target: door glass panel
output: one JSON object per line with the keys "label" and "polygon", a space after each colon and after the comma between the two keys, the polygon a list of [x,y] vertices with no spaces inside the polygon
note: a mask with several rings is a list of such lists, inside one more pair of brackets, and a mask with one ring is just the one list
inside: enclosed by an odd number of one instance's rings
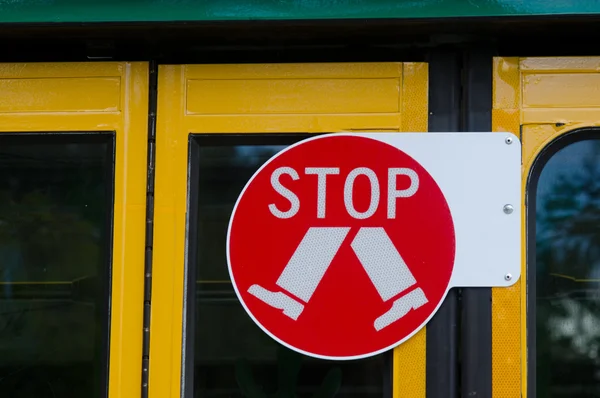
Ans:
{"label": "door glass panel", "polygon": [[113,189],[113,134],[0,134],[0,397],[35,398],[106,397],[108,356],[108,326],[109,284]]}
{"label": "door glass panel", "polygon": [[187,397],[252,397],[251,390],[257,387],[267,393],[275,393],[278,387],[280,366],[290,370],[294,361],[301,361],[297,382],[292,389],[300,397],[313,397],[320,389],[339,386],[338,398],[361,397],[383,397],[390,393],[391,354],[387,353],[358,361],[326,361],[300,355],[278,344],[253,323],[238,300],[230,281],[226,257],[226,238],[229,219],[238,195],[255,171],[275,153],[307,136],[304,135],[259,135],[197,136],[191,142],[191,183],[190,264],[188,290],[188,327],[187,380],[193,380],[193,388],[187,387]]}
{"label": "door glass panel", "polygon": [[585,139],[570,144],[562,148],[550,158],[540,174],[536,195],[536,256],[535,261],[536,283],[536,361],[537,397],[591,398],[600,396],[600,139]]}

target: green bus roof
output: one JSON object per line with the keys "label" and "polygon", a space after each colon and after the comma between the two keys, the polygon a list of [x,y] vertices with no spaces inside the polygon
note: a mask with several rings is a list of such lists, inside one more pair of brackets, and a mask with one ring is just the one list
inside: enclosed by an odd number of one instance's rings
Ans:
{"label": "green bus roof", "polygon": [[600,14],[600,2],[596,0],[563,0],[559,1],[543,0],[102,0],[0,0],[0,23],[49,23],[90,22],[148,22],[290,20],[373,19],[412,19],[435,18],[542,16],[579,15]]}

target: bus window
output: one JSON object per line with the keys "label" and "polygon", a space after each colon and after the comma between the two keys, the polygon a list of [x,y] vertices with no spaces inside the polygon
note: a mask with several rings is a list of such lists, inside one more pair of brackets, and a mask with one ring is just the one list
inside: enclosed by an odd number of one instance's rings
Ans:
{"label": "bus window", "polygon": [[303,356],[278,344],[254,323],[238,301],[230,280],[226,258],[226,235],[230,216],[237,198],[246,183],[257,169],[273,155],[287,146],[305,137],[297,134],[244,135],[203,135],[194,137],[191,144],[190,223],[187,311],[188,349],[186,355],[186,375],[185,388],[187,397],[251,397],[253,391],[275,392],[279,388],[289,388],[300,396],[314,396],[318,391],[341,398],[359,397],[363,398],[391,396],[391,352],[360,361],[326,361]]}
{"label": "bus window", "polygon": [[20,398],[39,397],[105,397],[107,393],[109,277],[112,233],[113,168],[114,134],[0,134],[0,396]]}
{"label": "bus window", "polygon": [[[595,131],[596,136],[571,141],[565,146],[554,144],[561,148],[551,156],[541,170],[535,193],[535,271],[530,267],[530,276],[535,282],[532,286],[535,291],[535,347],[536,379],[537,397],[587,398],[600,396],[600,138]],[[578,133],[569,135],[576,137]]]}

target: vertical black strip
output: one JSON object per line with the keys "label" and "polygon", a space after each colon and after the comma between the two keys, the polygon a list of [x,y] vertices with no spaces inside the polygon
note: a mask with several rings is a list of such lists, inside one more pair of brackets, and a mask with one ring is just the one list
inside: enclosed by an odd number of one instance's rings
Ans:
{"label": "vertical black strip", "polygon": [[393,350],[383,353],[383,369],[382,373],[383,393],[382,398],[392,398],[393,394],[393,387],[392,383],[393,377]]}
{"label": "vertical black strip", "polygon": [[[477,397],[488,398],[492,396],[492,327],[491,288],[463,288],[461,298],[462,303],[461,322],[461,398],[472,398]],[[492,132],[492,95],[493,53],[487,48],[483,50],[470,50],[466,52],[464,60],[463,115],[463,130],[470,132]]]}
{"label": "vertical black strip", "polygon": [[525,340],[527,345],[527,397],[537,398],[537,314],[536,310],[537,302],[537,286],[536,281],[537,277],[536,266],[536,219],[537,191],[539,178],[544,167],[547,162],[558,150],[566,145],[551,143],[543,149],[531,167],[525,191],[526,237],[526,281],[525,286],[521,285],[521,289],[527,289],[526,309],[527,313],[526,320],[526,325],[527,335]]}
{"label": "vertical black strip", "polygon": [[526,302],[526,326],[527,334],[525,340],[527,345],[526,352],[527,357],[520,360],[527,360],[527,397],[536,398],[537,394],[537,284],[536,260],[537,258],[536,245],[536,223],[537,189],[540,175],[546,163],[558,150],[566,145],[549,144],[538,156],[531,167],[525,192],[526,236],[526,272],[525,285],[521,284],[521,289],[527,289]]}
{"label": "vertical black strip", "polygon": [[[458,398],[458,293],[456,289],[451,289],[438,311],[426,326],[426,398]],[[458,53],[453,51],[436,50],[429,55],[429,132],[457,132],[460,127],[460,108],[461,90],[460,57]]]}
{"label": "vertical black strip", "polygon": [[188,144],[188,185],[187,230],[187,255],[185,271],[185,281],[186,291],[184,297],[184,330],[183,375],[181,388],[183,397],[190,398],[194,396],[195,351],[197,290],[196,282],[197,278],[198,251],[199,247],[198,240],[199,187],[200,171],[200,147],[196,139],[190,134]]}
{"label": "vertical black strip", "polygon": [[100,302],[105,303],[98,309],[101,313],[101,319],[104,319],[100,336],[100,351],[98,354],[103,360],[99,376],[99,397],[108,398],[108,389],[110,374],[110,337],[112,306],[112,278],[114,270],[113,263],[114,221],[115,187],[116,183],[115,179],[116,167],[116,134],[110,133],[110,144],[107,145],[106,160],[109,166],[106,170],[105,178],[107,203],[106,207],[111,210],[107,212],[105,222],[106,234],[108,238],[105,243],[105,250],[101,250],[107,256],[102,258],[102,264],[109,264],[103,276],[103,287],[101,290]]}
{"label": "vertical black strip", "polygon": [[144,280],[144,302],[143,325],[142,377],[142,385],[141,394],[142,398],[147,398],[149,390],[149,365],[150,343],[150,325],[151,303],[152,275],[153,233],[154,209],[155,154],[156,122],[157,98],[157,69],[155,61],[151,61],[149,65],[149,93],[148,116],[148,144],[147,167],[147,189],[146,212],[146,230]]}

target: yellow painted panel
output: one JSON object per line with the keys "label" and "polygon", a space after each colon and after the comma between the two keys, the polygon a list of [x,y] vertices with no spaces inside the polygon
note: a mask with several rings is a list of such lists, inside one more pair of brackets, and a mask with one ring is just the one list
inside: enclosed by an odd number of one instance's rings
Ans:
{"label": "yellow painted panel", "polygon": [[185,106],[185,66],[160,65],[159,70],[156,152],[154,239],[152,293],[150,347],[149,398],[180,398],[180,392],[182,361],[184,266],[185,261],[184,252],[185,242],[188,132],[183,125]]}
{"label": "yellow painted panel", "polygon": [[524,343],[519,326],[521,321],[520,309],[521,305],[521,291],[522,280],[507,288],[493,288],[492,303],[492,322],[493,326],[492,337],[492,346],[493,358],[492,365],[493,397],[519,397],[521,390],[521,366],[523,359],[520,345]]}
{"label": "yellow painted panel", "polygon": [[557,127],[553,124],[532,124],[523,126],[523,137],[522,148],[524,161],[527,160],[533,160],[532,156],[537,153],[546,145],[548,141],[556,135],[557,131],[559,131],[563,128]]}
{"label": "yellow painted panel", "polygon": [[509,132],[517,135],[518,137],[520,134],[520,122],[521,112],[517,109],[492,109],[493,129],[494,132]]}
{"label": "yellow painted panel", "polygon": [[[52,113],[38,112],[34,113],[30,112],[26,112],[20,113],[15,112],[11,113],[0,113],[0,132],[23,131],[59,131],[63,132],[74,131],[116,131],[122,123],[123,119],[121,112],[103,113],[82,112],[72,113],[68,113],[56,112]],[[66,113],[69,117],[65,118]]]}
{"label": "yellow painted panel", "polygon": [[581,122],[586,122],[593,123],[600,119],[600,108],[555,108],[550,107],[546,108],[528,108],[521,111],[522,124],[543,124],[547,123],[556,124],[571,124]]}
{"label": "yellow painted panel", "polygon": [[120,80],[117,76],[110,78],[56,78],[34,79],[0,79],[0,112],[53,112],[62,111],[66,112],[77,111],[120,111]]}
{"label": "yellow painted panel", "polygon": [[567,107],[571,108],[584,107],[596,107],[600,106],[600,74],[565,73],[540,74],[534,73],[523,76],[523,107],[545,107],[560,108]]}
{"label": "yellow painted panel", "polygon": [[403,75],[402,94],[398,99],[402,110],[401,117],[402,122],[401,131],[408,132],[426,132],[428,129],[428,98],[429,94],[428,71],[428,64],[424,63],[404,63],[403,68]]}
{"label": "yellow painted panel", "polygon": [[270,79],[283,78],[311,79],[316,78],[333,78],[337,79],[356,78],[393,78],[402,76],[402,63],[311,63],[309,64],[231,64],[209,65],[187,65],[183,71],[187,79],[255,79],[266,78]]}
{"label": "yellow painted panel", "polygon": [[86,78],[95,77],[123,77],[127,64],[114,62],[106,62],[98,63],[84,62],[62,63],[46,63],[42,64],[36,63],[8,63],[0,64],[0,79],[23,78],[21,79],[32,78],[36,79],[53,78],[73,78],[82,77]]}
{"label": "yellow painted panel", "polygon": [[393,351],[393,368],[392,373],[393,377],[392,388],[394,398],[426,398],[426,328],[423,328],[412,337]]}
{"label": "yellow painted panel", "polygon": [[566,73],[575,71],[579,72],[596,73],[600,70],[600,57],[533,57],[529,58],[520,58],[520,70],[528,72],[531,71],[560,71]]}
{"label": "yellow painted panel", "polygon": [[[520,289],[526,278],[526,272],[523,261],[520,280],[509,288],[492,288],[492,398],[524,397],[526,393],[525,358],[525,323],[523,318],[522,305],[524,301],[521,294],[527,289]],[[520,136],[520,104],[521,92],[520,77],[518,58],[495,58],[493,73],[493,96],[492,129],[496,132],[511,132]]]}
{"label": "yellow painted panel", "polygon": [[141,395],[141,373],[142,343],[143,315],[146,212],[146,187],[147,165],[149,75],[147,62],[137,62],[135,63],[121,63],[123,84],[120,93],[120,101],[122,105],[121,122],[116,132],[116,154],[114,210],[111,321],[109,385],[109,398],[127,398]]}
{"label": "yellow painted panel", "polygon": [[516,110],[520,108],[521,97],[520,94],[520,85],[519,62],[518,58],[506,57],[496,57],[493,63],[494,72],[493,83],[493,109],[512,109]]}
{"label": "yellow painted panel", "polygon": [[187,113],[198,114],[320,114],[343,113],[386,113],[398,111],[400,79],[295,79],[218,80],[190,80],[187,84],[188,95],[187,100]]}
{"label": "yellow painted panel", "polygon": [[77,111],[88,112],[112,112],[120,110],[120,78],[116,77],[106,78],[56,78],[34,79],[0,79],[0,113],[7,112],[56,112],[60,111],[67,112]]}
{"label": "yellow painted panel", "polygon": [[[402,398],[407,397],[426,398],[426,326],[405,343],[394,349],[393,354],[392,384],[393,398]],[[403,100],[401,106],[403,123],[401,131],[410,132],[426,132],[428,128],[428,65],[424,63],[405,63],[403,81]]]}
{"label": "yellow painted panel", "polygon": [[334,114],[324,115],[252,115],[244,116],[240,115],[204,116],[193,116],[185,118],[183,122],[188,132],[203,133],[261,132],[269,133],[292,132],[321,132],[377,130],[398,131],[401,125],[401,116],[398,112],[394,114],[376,114],[378,116],[361,114],[347,114],[342,117]]}
{"label": "yellow painted panel", "polygon": [[[427,131],[428,70],[426,64],[376,63],[322,64],[212,65],[161,65],[159,72],[156,172],[152,324],[151,337],[150,398],[180,398],[181,386],[186,228],[188,145],[190,133],[245,133],[368,131]],[[425,329],[394,351],[394,397],[425,398]]]}
{"label": "yellow painted panel", "polygon": [[[103,63],[68,63],[0,64],[0,107],[4,113],[0,113],[0,132],[65,132],[114,131],[116,135],[116,150],[112,261],[109,375],[109,398],[127,398],[141,395],[141,377],[144,261],[145,243],[146,170],[148,80],[148,63],[107,62]],[[90,87],[98,89],[101,96],[95,100],[91,99]],[[97,112],[105,109],[108,103],[113,109],[109,112]],[[108,82],[108,88],[95,82]]]}

